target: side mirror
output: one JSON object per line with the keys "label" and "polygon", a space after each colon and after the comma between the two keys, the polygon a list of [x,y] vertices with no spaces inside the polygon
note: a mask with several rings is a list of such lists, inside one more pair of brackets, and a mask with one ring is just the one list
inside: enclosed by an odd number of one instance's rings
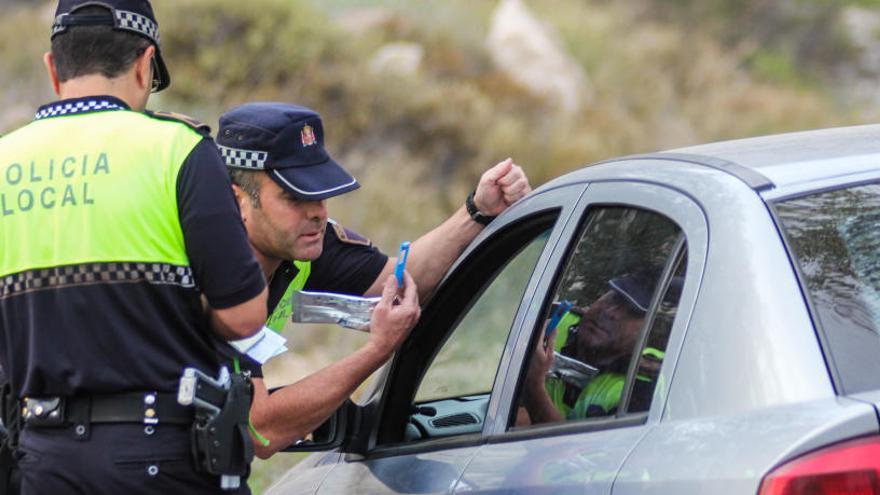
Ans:
{"label": "side mirror", "polygon": [[348,399],[344,404],[337,409],[330,417],[306,438],[292,444],[281,451],[286,452],[312,452],[333,450],[343,446],[349,435],[350,429],[356,424],[355,420],[360,408]]}

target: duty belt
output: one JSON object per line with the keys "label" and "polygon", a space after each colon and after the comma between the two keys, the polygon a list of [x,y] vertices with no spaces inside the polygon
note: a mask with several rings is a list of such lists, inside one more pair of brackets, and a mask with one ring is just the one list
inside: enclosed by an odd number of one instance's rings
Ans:
{"label": "duty belt", "polygon": [[150,433],[153,427],[161,423],[166,424],[191,425],[194,420],[194,408],[182,406],[177,403],[175,394],[151,392],[134,392],[121,394],[61,397],[24,398],[21,402],[23,419],[26,426],[38,428],[65,427],[74,426],[75,438],[88,439],[89,424],[128,423],[137,423],[146,425]]}

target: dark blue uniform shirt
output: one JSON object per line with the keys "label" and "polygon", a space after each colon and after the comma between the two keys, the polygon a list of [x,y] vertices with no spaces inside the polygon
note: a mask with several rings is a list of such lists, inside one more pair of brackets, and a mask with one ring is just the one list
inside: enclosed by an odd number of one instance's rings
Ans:
{"label": "dark blue uniform shirt", "polygon": [[[328,224],[324,238],[322,255],[312,262],[310,275],[303,290],[363,295],[380,274],[389,258],[365,238],[331,220]],[[291,261],[284,261],[274,274],[269,285],[268,311],[270,315],[286,290],[299,271]],[[261,366],[244,356],[240,361],[242,370],[250,372],[253,377],[263,377]]]}

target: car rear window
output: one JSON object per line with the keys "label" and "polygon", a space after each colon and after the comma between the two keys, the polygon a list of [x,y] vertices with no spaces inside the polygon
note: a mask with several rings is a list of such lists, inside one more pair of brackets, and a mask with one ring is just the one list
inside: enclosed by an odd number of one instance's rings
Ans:
{"label": "car rear window", "polygon": [[880,184],[869,184],[813,194],[780,202],[775,205],[793,257],[798,264],[830,365],[835,368],[837,385],[841,393],[853,393],[880,389],[880,255]]}

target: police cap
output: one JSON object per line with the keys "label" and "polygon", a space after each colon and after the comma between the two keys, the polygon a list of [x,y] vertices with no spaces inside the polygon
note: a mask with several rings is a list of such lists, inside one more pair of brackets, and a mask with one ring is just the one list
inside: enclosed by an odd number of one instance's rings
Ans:
{"label": "police cap", "polygon": [[[104,25],[111,26],[115,29],[131,32],[146,38],[155,45],[156,51],[153,60],[153,91],[157,92],[166,89],[170,84],[170,76],[161,54],[158,25],[149,0],[105,0],[101,1],[81,0],[59,0],[55,15],[51,38],[63,34],[70,26],[85,26]],[[102,7],[108,10],[106,15],[84,14],[77,14],[77,11],[85,7]]]}
{"label": "police cap", "polygon": [[324,131],[320,115],[315,111],[305,107],[283,103],[260,102],[246,104],[235,108],[223,115],[220,120],[217,143],[228,167],[265,171],[279,186],[298,199],[318,201],[348,192],[360,187],[357,180],[352,176],[327,153],[324,147]]}
{"label": "police cap", "polygon": [[[657,277],[649,272],[642,271],[631,274],[627,274],[611,279],[608,283],[610,288],[622,296],[633,309],[641,313],[647,312],[654,292]],[[674,276],[670,282],[663,302],[670,304],[677,304],[679,299],[684,279],[680,276]]]}

